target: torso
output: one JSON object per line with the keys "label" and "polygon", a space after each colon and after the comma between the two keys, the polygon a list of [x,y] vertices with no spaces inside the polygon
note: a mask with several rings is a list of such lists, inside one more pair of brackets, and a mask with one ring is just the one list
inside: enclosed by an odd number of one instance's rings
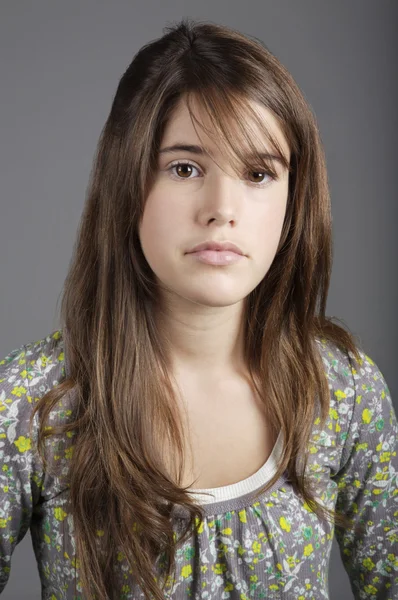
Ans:
{"label": "torso", "polygon": [[185,412],[181,411],[183,430],[186,434],[185,449],[186,462],[181,486],[197,489],[220,487],[236,483],[251,476],[262,467],[269,457],[277,439],[277,433],[273,433],[268,421],[260,407],[260,402],[249,383],[241,378],[224,378],[216,384],[196,385],[192,382],[179,382],[189,423],[185,420]]}

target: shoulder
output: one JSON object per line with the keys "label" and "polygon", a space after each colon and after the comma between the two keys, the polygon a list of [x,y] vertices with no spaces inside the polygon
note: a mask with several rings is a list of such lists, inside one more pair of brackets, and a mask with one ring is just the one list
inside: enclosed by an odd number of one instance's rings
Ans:
{"label": "shoulder", "polygon": [[338,348],[336,344],[321,337],[317,342],[324,366],[326,376],[329,384],[331,405],[339,409],[340,414],[352,414],[355,404],[361,404],[362,400],[377,396],[382,400],[389,392],[388,386],[383,374],[375,360],[362,349],[357,347],[358,358],[350,350],[344,351]]}
{"label": "shoulder", "polygon": [[[42,463],[36,452],[36,448],[39,420],[39,413],[34,414],[32,434],[31,438],[30,423],[34,407],[45,394],[58,385],[64,377],[65,373],[63,338],[61,330],[57,330],[40,339],[28,342],[13,350],[0,360],[0,460],[13,466],[13,471],[8,471],[9,476],[23,480],[31,478],[34,483],[32,502],[37,502],[40,494],[47,499],[53,497],[63,489],[63,481],[49,473],[44,473]],[[68,436],[54,435],[44,443],[60,464],[60,469],[66,464],[69,455],[66,451],[73,442]],[[58,421],[58,416],[65,422],[72,411],[68,410],[69,397],[57,404],[51,415],[52,422]]]}
{"label": "shoulder", "polygon": [[65,375],[62,331],[58,330],[52,332],[44,338],[26,343],[10,351],[7,355],[0,359],[0,426],[6,429],[7,438],[13,441],[18,429],[22,438],[27,435],[29,419],[31,415],[33,407],[42,396],[58,384]]}
{"label": "shoulder", "polygon": [[43,387],[47,388],[58,383],[61,378],[65,375],[65,366],[64,343],[62,330],[55,330],[45,337],[38,340],[28,342],[12,350],[0,360],[0,385],[13,384],[13,385],[29,389],[35,388],[42,392],[46,391]]}
{"label": "shoulder", "polygon": [[355,387],[355,381],[353,372],[352,359],[349,352],[341,349],[333,342],[325,338],[316,338],[317,345],[322,361],[329,389],[329,412],[326,423],[322,430],[318,428],[320,421],[319,415],[314,423],[313,437],[313,441],[328,446],[337,446],[344,444],[351,419],[353,406],[356,394]]}
{"label": "shoulder", "polygon": [[330,341],[322,338],[317,340],[330,390],[330,400],[329,415],[323,430],[317,429],[319,418],[315,421],[312,441],[334,447],[339,448],[340,465],[344,464],[348,456],[354,451],[358,452],[363,441],[374,433],[381,432],[387,425],[396,422],[394,409],[387,383],[377,363],[362,349],[357,346],[358,359],[349,350],[343,351]]}
{"label": "shoulder", "polygon": [[64,342],[62,330],[55,330],[45,337],[25,344],[27,375],[30,387],[34,387],[41,386],[40,391],[45,391],[42,386],[49,388],[58,383],[65,376],[65,361]]}

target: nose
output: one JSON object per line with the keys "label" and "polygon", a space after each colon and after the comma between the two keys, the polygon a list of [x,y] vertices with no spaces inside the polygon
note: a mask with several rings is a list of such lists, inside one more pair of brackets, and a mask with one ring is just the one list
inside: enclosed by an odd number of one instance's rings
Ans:
{"label": "nose", "polygon": [[200,220],[206,223],[215,220],[221,224],[232,222],[235,224],[239,217],[240,208],[242,204],[242,190],[239,179],[223,172],[220,174],[214,174],[207,178],[201,190],[200,207],[199,211],[200,215]]}

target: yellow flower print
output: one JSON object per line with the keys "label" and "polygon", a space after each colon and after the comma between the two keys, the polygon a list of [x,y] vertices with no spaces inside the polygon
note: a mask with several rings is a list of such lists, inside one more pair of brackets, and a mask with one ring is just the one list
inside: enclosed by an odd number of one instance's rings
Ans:
{"label": "yellow flower print", "polygon": [[244,509],[240,511],[239,512],[239,518],[242,523],[246,523],[247,521],[246,514],[246,510]]}
{"label": "yellow flower print", "polygon": [[389,555],[388,553],[388,558],[392,565],[396,568],[398,567],[398,556],[395,555],[390,553]]}
{"label": "yellow flower print", "polygon": [[308,545],[304,547],[304,555],[307,556],[308,556],[313,553],[313,548],[312,544],[308,544]]}
{"label": "yellow flower print", "polygon": [[67,459],[71,459],[73,455],[74,447],[75,446],[71,446],[71,447],[66,449],[65,452],[65,456]]}
{"label": "yellow flower print", "polygon": [[390,452],[383,452],[380,457],[380,462],[385,462],[390,460],[391,454]]}
{"label": "yellow flower print", "polygon": [[[202,534],[204,529],[204,521],[201,521],[199,527],[197,528],[197,532],[198,534]],[[199,519],[196,519],[196,525],[198,525]]]}
{"label": "yellow flower print", "polygon": [[358,443],[355,445],[355,449],[356,451],[363,450],[367,450],[368,448],[368,443],[366,442],[362,442],[364,443]]}
{"label": "yellow flower print", "polygon": [[27,393],[27,389],[25,387],[21,386],[15,386],[12,391],[11,393],[16,396],[19,397],[23,396],[22,395]]}
{"label": "yellow flower print", "polygon": [[303,504],[303,508],[308,512],[313,512],[311,508],[306,501]]}
{"label": "yellow flower print", "polygon": [[288,532],[290,532],[291,528],[290,522],[284,517],[280,517],[279,522],[282,529]]}
{"label": "yellow flower print", "polygon": [[25,436],[19,436],[19,437],[14,443],[17,447],[19,451],[21,453],[25,452],[31,448],[31,442],[30,438],[26,438]]}
{"label": "yellow flower print", "polygon": [[241,557],[246,551],[242,546],[240,543],[238,549],[238,553]]}
{"label": "yellow flower print", "polygon": [[370,571],[375,567],[375,563],[370,559],[372,558],[366,557],[363,561],[362,563],[364,567]]}
{"label": "yellow flower print", "polygon": [[253,551],[253,552],[257,553],[261,552],[261,543],[260,543],[257,541],[253,541],[252,547]]}
{"label": "yellow flower print", "polygon": [[370,585],[368,585],[364,587],[364,590],[367,594],[372,595],[376,593],[377,591],[377,590],[374,586]]}
{"label": "yellow flower print", "polygon": [[216,563],[213,567],[212,565],[212,570],[213,570],[215,574],[220,575],[224,573],[227,569],[227,565],[226,564]]}
{"label": "yellow flower print", "polygon": [[338,413],[335,408],[330,408],[329,411],[329,416],[334,419],[337,420],[338,418]]}
{"label": "yellow flower print", "polygon": [[67,513],[60,507],[56,507],[54,510],[54,514],[55,518],[59,521],[63,521],[67,515]]}
{"label": "yellow flower print", "polygon": [[50,357],[43,355],[41,357],[41,367],[44,368],[45,368],[50,361]]}
{"label": "yellow flower print", "polygon": [[365,408],[362,413],[362,421],[367,424],[368,424],[371,422],[372,418],[372,411],[367,408]]}
{"label": "yellow flower print", "polygon": [[185,578],[189,577],[192,573],[192,569],[191,565],[187,565],[182,568],[181,573],[182,577]]}
{"label": "yellow flower print", "polygon": [[294,556],[291,556],[287,555],[286,557],[286,561],[291,569],[292,568],[295,566],[295,560]]}

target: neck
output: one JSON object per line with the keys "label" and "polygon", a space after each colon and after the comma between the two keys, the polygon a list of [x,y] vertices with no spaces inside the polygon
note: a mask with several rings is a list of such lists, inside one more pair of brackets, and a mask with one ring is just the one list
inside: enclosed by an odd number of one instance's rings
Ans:
{"label": "neck", "polygon": [[209,378],[222,374],[242,371],[244,363],[244,340],[243,321],[244,301],[225,307],[210,307],[190,302],[182,298],[173,296],[158,313],[157,318],[160,335],[167,348],[171,367],[175,374],[181,372],[190,373],[199,378],[205,376]]}

